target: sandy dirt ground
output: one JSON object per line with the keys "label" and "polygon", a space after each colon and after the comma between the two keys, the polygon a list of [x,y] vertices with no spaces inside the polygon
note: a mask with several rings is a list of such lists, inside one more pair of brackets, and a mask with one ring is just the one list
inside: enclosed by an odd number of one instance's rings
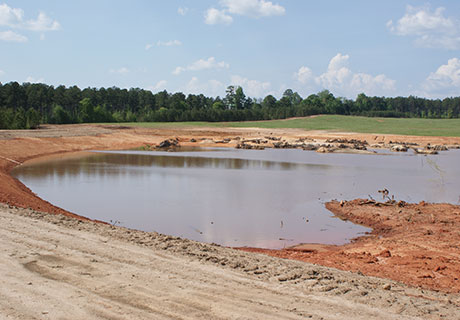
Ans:
{"label": "sandy dirt ground", "polygon": [[61,215],[47,214],[0,204],[0,318],[5,319],[383,319],[459,319],[460,297],[413,288],[391,281],[290,260],[275,258],[153,233],[141,232],[89,221],[83,221]]}
{"label": "sandy dirt ground", "polygon": [[[356,319],[431,318],[460,319],[459,272],[459,206],[439,205],[378,206],[356,202],[328,203],[328,208],[338,216],[373,228],[373,233],[345,246],[306,246],[288,250],[262,252],[280,257],[301,260],[354,272],[350,273],[290,260],[286,260],[149,233],[145,233],[93,222],[57,207],[37,197],[24,185],[9,175],[11,168],[33,159],[88,150],[124,149],[157,144],[165,139],[176,138],[181,145],[216,146],[235,146],[237,139],[256,139],[275,135],[284,139],[327,139],[342,138],[364,140],[370,143],[401,141],[421,144],[459,144],[460,138],[414,137],[293,130],[215,128],[146,129],[117,126],[65,125],[30,131],[0,131],[0,203],[0,238],[1,254],[0,318],[22,319],[153,318],[268,319],[273,318]],[[395,279],[399,283],[368,276]],[[223,144],[214,142],[225,139],[233,141]],[[38,212],[60,213],[53,215]]]}

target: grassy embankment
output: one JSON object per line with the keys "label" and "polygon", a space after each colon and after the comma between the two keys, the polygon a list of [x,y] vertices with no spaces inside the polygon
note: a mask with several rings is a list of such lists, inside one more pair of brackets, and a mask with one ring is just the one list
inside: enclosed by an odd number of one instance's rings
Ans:
{"label": "grassy embankment", "polygon": [[443,136],[460,137],[460,119],[432,119],[400,118],[373,118],[349,116],[327,115],[322,116],[281,120],[246,122],[222,122],[218,123],[202,122],[184,122],[162,123],[127,123],[126,125],[155,128],[168,127],[168,128],[192,126],[211,127],[248,127],[271,128],[295,128],[307,130],[324,130],[345,132],[392,134],[426,136]]}

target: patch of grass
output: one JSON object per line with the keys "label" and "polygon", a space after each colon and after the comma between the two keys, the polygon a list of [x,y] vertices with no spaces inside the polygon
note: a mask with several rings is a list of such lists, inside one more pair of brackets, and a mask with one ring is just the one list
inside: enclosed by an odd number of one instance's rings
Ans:
{"label": "patch of grass", "polygon": [[322,115],[322,116],[282,120],[243,122],[223,122],[219,123],[203,122],[150,123],[125,123],[124,125],[153,128],[196,127],[244,127],[267,128],[294,128],[308,130],[323,130],[341,132],[374,133],[383,134],[394,134],[424,136],[443,136],[460,137],[460,119],[431,119],[399,118],[375,118],[348,116],[330,115]]}
{"label": "patch of grass", "polygon": [[150,144],[146,144],[139,147],[136,147],[129,150],[138,151],[151,151],[153,147],[154,146],[148,145]]}
{"label": "patch of grass", "polygon": [[295,128],[309,130],[321,130],[366,133],[395,134],[425,136],[449,136],[460,137],[460,119],[427,119],[405,118],[375,118],[348,116],[327,115],[323,115],[317,117],[282,120],[255,122],[248,122],[234,123],[230,126],[241,127],[282,128]]}

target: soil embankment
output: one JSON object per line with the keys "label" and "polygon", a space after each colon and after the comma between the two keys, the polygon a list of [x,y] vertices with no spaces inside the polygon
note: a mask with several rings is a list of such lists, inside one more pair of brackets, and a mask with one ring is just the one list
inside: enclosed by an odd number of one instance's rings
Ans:
{"label": "soil embankment", "polygon": [[[460,138],[413,137],[301,131],[297,130],[211,128],[147,129],[111,126],[71,125],[67,126],[50,126],[45,129],[32,131],[0,131],[0,202],[10,204],[0,208],[1,257],[3,264],[0,312],[18,318],[38,318],[53,314],[53,319],[69,310],[82,319],[91,314],[110,318],[132,314],[140,318],[157,311],[161,318],[182,317],[228,318],[228,314],[245,318],[269,318],[274,315],[287,318],[403,318],[411,316],[426,318],[459,318],[459,296],[425,291],[384,280],[365,277],[292,261],[285,261],[195,242],[73,219],[86,219],[56,207],[34,195],[27,187],[8,174],[13,167],[29,159],[87,150],[123,149],[156,144],[173,137],[182,145],[211,146],[235,146],[240,139],[263,139],[267,136],[277,136],[292,140],[306,139],[353,139],[374,143],[396,141],[423,144],[459,144]],[[332,201],[327,207],[338,216],[373,228],[373,233],[345,246],[306,246],[281,251],[248,249],[280,257],[301,260],[378,277],[394,279],[410,285],[448,292],[460,292],[459,207],[445,204],[429,204],[380,206],[361,200],[342,203]],[[18,296],[30,297],[31,304],[23,303]],[[37,212],[62,213],[62,215],[50,215]],[[15,209],[11,206],[20,206],[31,210]]]}

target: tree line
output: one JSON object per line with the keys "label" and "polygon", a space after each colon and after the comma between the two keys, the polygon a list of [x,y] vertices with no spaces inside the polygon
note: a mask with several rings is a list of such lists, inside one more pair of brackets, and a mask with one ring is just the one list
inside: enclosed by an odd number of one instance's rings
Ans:
{"label": "tree line", "polygon": [[197,95],[193,94],[186,95],[181,92],[171,93],[164,91],[156,93],[139,88],[121,89],[116,87],[104,88],[86,88],[82,90],[76,86],[66,87],[61,85],[57,87],[44,84],[38,84],[10,82],[5,84],[0,84],[0,129],[13,129],[36,128],[43,123],[59,124],[105,122],[164,122],[187,121],[208,121],[212,122],[233,121],[267,120],[325,114],[356,115],[374,117],[459,118],[460,110],[460,96],[442,99],[428,99],[411,96],[407,97],[369,97],[362,93],[354,100],[335,96],[327,90],[303,98],[291,89],[287,89],[279,100],[271,94],[262,99],[249,98],[240,86],[229,86],[224,97],[207,97],[202,94]]}

